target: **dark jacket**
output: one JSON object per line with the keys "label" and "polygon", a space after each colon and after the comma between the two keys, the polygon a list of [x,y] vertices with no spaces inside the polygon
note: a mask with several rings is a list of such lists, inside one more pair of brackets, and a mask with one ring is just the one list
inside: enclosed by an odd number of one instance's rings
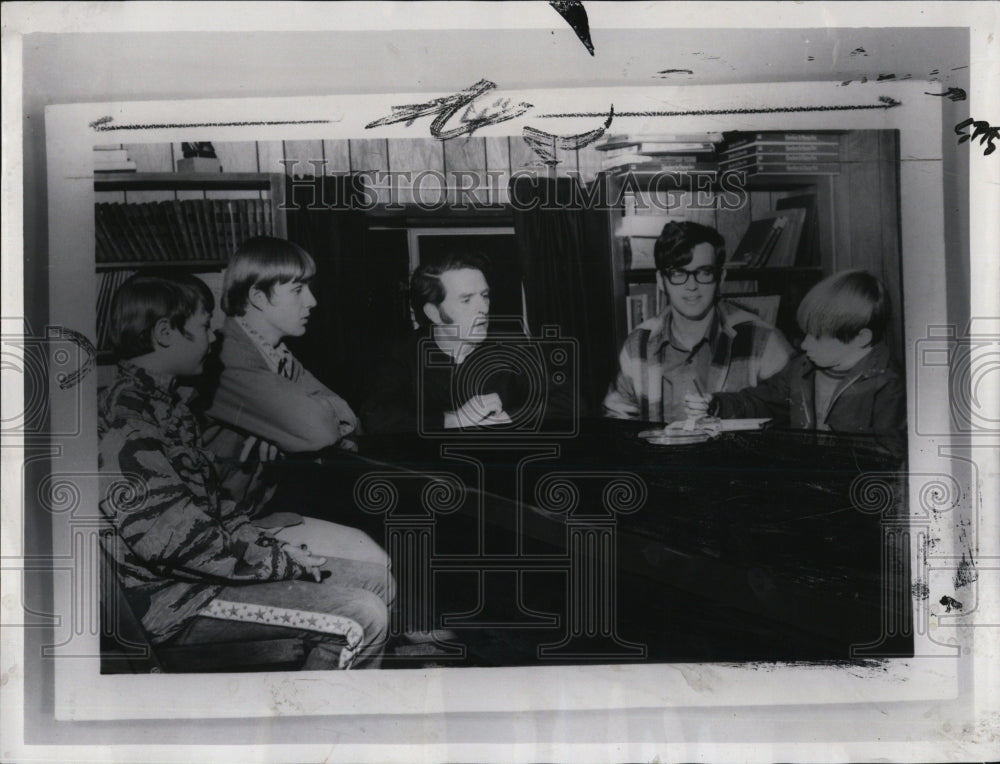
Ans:
{"label": "dark jacket", "polygon": [[417,329],[397,341],[389,350],[378,372],[371,394],[361,410],[361,420],[365,433],[418,432],[443,430],[445,412],[457,411],[471,396],[495,393],[499,396],[508,415],[516,419],[528,396],[527,379],[523,371],[517,369],[516,358],[505,352],[501,343],[489,340],[474,348],[461,365],[456,365],[448,354],[439,349],[428,330]]}
{"label": "dark jacket", "polygon": [[[877,435],[880,443],[897,456],[906,456],[906,417],[905,382],[892,365],[888,347],[880,343],[839,383],[833,394],[825,422],[833,432]],[[815,429],[817,425],[814,412],[814,378],[816,369],[804,353],[790,360],[782,371],[755,387],[728,393],[716,393],[713,397],[713,413],[723,418],[773,418],[776,425],[799,429]]]}

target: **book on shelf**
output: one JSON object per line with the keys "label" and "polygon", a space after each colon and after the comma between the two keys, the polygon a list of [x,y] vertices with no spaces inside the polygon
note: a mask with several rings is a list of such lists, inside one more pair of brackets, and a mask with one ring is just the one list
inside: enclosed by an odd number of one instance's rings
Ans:
{"label": "book on shelf", "polygon": [[646,146],[646,150],[661,150],[665,148],[669,151],[678,150],[674,147],[685,145],[708,146],[705,150],[710,151],[714,150],[715,145],[723,141],[723,133],[709,133],[647,134],[608,134],[601,143],[595,144],[594,148],[599,151],[610,151],[618,149],[636,147],[636,150],[644,150],[638,147]]}
{"label": "book on shelf", "polygon": [[775,221],[771,218],[765,218],[751,221],[739,243],[725,264],[732,267],[752,267],[752,262],[759,257],[771,236]]}
{"label": "book on shelf", "polygon": [[646,155],[657,156],[664,155],[714,153],[716,148],[714,143],[702,141],[682,142],[670,142],[658,141],[652,142],[644,141],[638,145],[638,153]]}
{"label": "book on shelf", "polygon": [[760,268],[766,265],[778,242],[782,237],[788,224],[788,218],[782,215],[776,215],[773,219],[771,228],[760,249],[750,261],[747,267],[756,268]]}
{"label": "book on shelf", "polygon": [[751,133],[732,133],[727,135],[725,144],[727,150],[747,145],[752,143],[781,145],[786,144],[813,144],[834,143],[839,145],[839,132],[796,132],[774,131],[762,131]]}
{"label": "book on shelf", "polygon": [[839,175],[841,171],[841,166],[839,162],[821,163],[793,162],[765,162],[753,160],[745,163],[733,164],[722,168],[721,173],[744,173],[749,176],[774,174],[789,175]]}
{"label": "book on shelf", "polygon": [[773,244],[760,267],[786,268],[794,265],[802,233],[806,210],[802,208],[791,208],[782,210],[777,210],[771,214],[785,219],[780,235]]}
{"label": "book on shelf", "polygon": [[764,161],[839,161],[840,153],[838,144],[800,144],[763,146],[752,144],[745,147],[724,151],[719,154],[719,165],[725,165],[752,158]]}
{"label": "book on shelf", "polygon": [[801,194],[777,200],[775,207],[777,211],[796,209],[804,209],[804,215],[801,225],[798,246],[793,260],[792,265],[802,267],[819,265],[819,232],[817,198],[816,194]]}
{"label": "book on shelf", "polygon": [[156,215],[163,235],[171,252],[171,261],[183,257],[186,248],[181,234],[181,230],[175,219],[174,209],[171,201],[162,201],[155,203]]}
{"label": "book on shelf", "polygon": [[660,144],[647,147],[647,144],[636,144],[605,150],[603,154],[602,162],[606,162],[623,157],[633,157],[637,158],[648,157],[652,158],[668,154],[678,161],[688,156],[695,157],[702,155],[714,155],[713,145],[700,143],[692,144],[683,144],[696,147],[689,150],[676,149],[670,152],[662,152],[657,150]]}
{"label": "book on shelf", "polygon": [[180,246],[178,250],[178,259],[182,260],[191,259],[195,259],[195,244],[186,223],[185,212],[181,202],[177,200],[173,200],[169,202],[170,217],[172,224],[176,227],[180,242]]}
{"label": "book on shelf", "polygon": [[[784,210],[764,213],[748,227],[748,234],[755,229],[755,238],[747,242],[744,249],[745,236],[738,249],[735,257],[746,258],[733,263],[749,268],[780,268],[793,266],[806,210],[799,208]],[[771,224],[766,233],[762,233],[766,224]]]}

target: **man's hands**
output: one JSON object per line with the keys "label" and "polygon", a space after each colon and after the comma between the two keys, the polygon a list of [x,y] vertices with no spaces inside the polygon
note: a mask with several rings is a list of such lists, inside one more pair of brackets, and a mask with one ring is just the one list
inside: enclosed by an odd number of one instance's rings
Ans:
{"label": "man's hands", "polygon": [[487,426],[502,424],[510,424],[512,420],[503,409],[503,404],[498,394],[494,393],[472,396],[461,408],[454,412],[445,412],[444,417],[444,429],[450,429]]}
{"label": "man's hands", "polygon": [[297,547],[292,544],[284,544],[283,549],[289,558],[294,562],[305,568],[308,574],[317,582],[322,581],[322,575],[321,566],[326,563],[326,558],[315,555],[310,552],[306,544],[303,544]]}
{"label": "man's hands", "polygon": [[708,415],[712,400],[712,396],[707,396],[690,393],[685,395],[684,400],[685,415],[688,420],[695,420]]}

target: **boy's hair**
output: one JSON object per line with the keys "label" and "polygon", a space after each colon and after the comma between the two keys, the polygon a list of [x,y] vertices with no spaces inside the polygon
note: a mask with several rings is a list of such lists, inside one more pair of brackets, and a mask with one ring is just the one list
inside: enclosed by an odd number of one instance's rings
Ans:
{"label": "boy's hair", "polygon": [[489,259],[483,254],[478,252],[451,251],[420,266],[413,272],[410,284],[410,298],[415,318],[421,326],[427,326],[430,322],[423,309],[426,304],[440,305],[446,296],[445,289],[440,277],[444,272],[466,269],[480,270],[488,280]]}
{"label": "boy's hair", "polygon": [[831,336],[842,342],[848,342],[855,338],[862,329],[870,329],[872,336],[871,346],[877,343],[883,338],[890,316],[890,304],[886,289],[878,278],[864,270],[848,270],[833,275],[816,284],[804,297],[797,310],[797,321],[803,332],[819,337]]}
{"label": "boy's hair", "polygon": [[165,318],[173,328],[188,336],[184,329],[186,322],[201,308],[210,315],[214,308],[214,299],[208,286],[195,276],[184,273],[171,273],[147,272],[133,275],[122,284],[114,294],[109,315],[110,332],[109,339],[112,348],[120,359],[129,359],[153,352],[152,331],[158,321]]}
{"label": "boy's hair", "polygon": [[222,309],[229,316],[241,316],[246,313],[250,289],[256,287],[270,297],[273,288],[278,284],[293,282],[306,282],[315,275],[316,269],[314,260],[305,250],[288,240],[266,236],[257,236],[244,241],[230,259],[225,274],[221,302]]}
{"label": "boy's hair", "polygon": [[696,223],[684,221],[666,223],[654,245],[654,258],[656,269],[660,271],[689,264],[692,259],[692,251],[698,244],[705,243],[709,244],[714,248],[716,270],[721,270],[725,260],[725,240],[718,231],[711,227]]}

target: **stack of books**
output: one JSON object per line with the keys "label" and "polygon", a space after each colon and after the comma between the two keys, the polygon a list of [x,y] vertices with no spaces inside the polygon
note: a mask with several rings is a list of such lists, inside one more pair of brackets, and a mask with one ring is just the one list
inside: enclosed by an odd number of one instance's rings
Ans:
{"label": "stack of books", "polygon": [[242,199],[226,200],[194,199],[141,203],[96,203],[95,210],[96,260],[100,263],[168,263],[190,261],[226,261],[234,250],[246,239],[260,235],[269,235],[274,231],[270,201],[261,199]]}
{"label": "stack of books", "polygon": [[741,172],[749,175],[778,175],[801,174],[835,175],[840,173],[840,145],[836,134],[808,133],[765,132],[750,134],[741,134],[729,140],[726,147],[720,152],[719,167],[721,172]]}
{"label": "stack of books", "polygon": [[605,140],[594,147],[602,153],[601,171],[609,174],[683,172],[717,172],[719,168],[716,156],[716,146],[723,141],[722,133],[694,133],[692,134],[631,135],[608,135]]}
{"label": "stack of books", "polygon": [[137,172],[137,166],[135,162],[129,158],[127,150],[116,146],[94,146],[94,173],[121,172]]}

